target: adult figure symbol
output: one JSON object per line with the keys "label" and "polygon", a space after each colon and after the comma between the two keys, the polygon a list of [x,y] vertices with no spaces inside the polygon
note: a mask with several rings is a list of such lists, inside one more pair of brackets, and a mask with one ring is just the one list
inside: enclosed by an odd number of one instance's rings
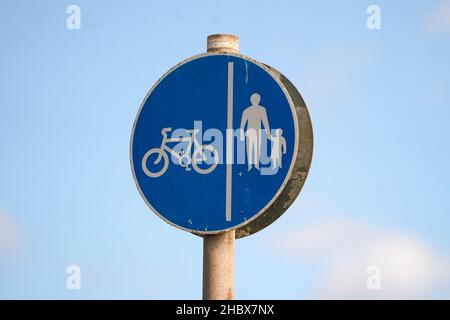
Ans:
{"label": "adult figure symbol", "polygon": [[[246,150],[248,169],[249,172],[254,165],[257,170],[260,170],[259,163],[260,163],[261,141],[262,124],[264,127],[267,139],[271,137],[269,124],[267,116],[266,110],[263,106],[259,105],[261,98],[258,93],[253,93],[250,98],[252,105],[245,109],[241,119],[240,132],[241,140],[246,139]],[[248,130],[244,130],[246,126]]]}

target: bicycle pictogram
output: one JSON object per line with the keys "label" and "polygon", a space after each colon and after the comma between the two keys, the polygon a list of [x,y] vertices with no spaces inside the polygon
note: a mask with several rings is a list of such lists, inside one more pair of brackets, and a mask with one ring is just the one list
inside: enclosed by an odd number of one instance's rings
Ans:
{"label": "bicycle pictogram", "polygon": [[[191,166],[198,174],[209,174],[216,168],[219,161],[219,155],[217,150],[211,145],[201,145],[197,138],[197,134],[201,130],[197,129],[187,130],[188,136],[182,137],[168,138],[168,133],[172,131],[172,128],[165,128],[161,130],[162,140],[160,148],[152,148],[146,152],[142,160],[142,168],[145,174],[153,179],[161,176],[167,171],[169,163],[169,158],[168,154],[172,154],[172,158],[177,159],[178,163],[177,164],[183,167],[187,171],[191,170]],[[175,150],[166,144],[171,143],[183,144],[182,152]],[[153,162],[154,168],[149,168],[147,163],[152,154],[157,156]],[[156,166],[163,160],[162,168],[158,170]],[[205,168],[199,165],[201,164],[206,164]],[[194,151],[191,150],[194,145]],[[151,169],[156,170],[156,172],[152,171]]]}

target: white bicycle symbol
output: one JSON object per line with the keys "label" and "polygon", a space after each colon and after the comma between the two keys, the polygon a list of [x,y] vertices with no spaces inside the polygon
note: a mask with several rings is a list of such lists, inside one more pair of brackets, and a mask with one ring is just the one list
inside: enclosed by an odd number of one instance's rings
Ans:
{"label": "white bicycle symbol", "polygon": [[[142,160],[142,169],[146,175],[152,178],[156,178],[161,176],[167,171],[169,162],[168,152],[178,159],[178,164],[185,168],[186,171],[191,171],[190,164],[192,164],[192,166],[197,173],[204,174],[209,174],[215,169],[219,161],[219,155],[216,149],[211,145],[200,145],[196,137],[197,133],[201,130],[198,129],[186,130],[191,135],[187,137],[171,138],[166,137],[173,128],[164,128],[161,132],[163,139],[159,148],[153,148],[146,152]],[[157,172],[153,172],[148,168],[147,163],[148,160],[151,155],[157,155],[156,159],[153,163],[155,166],[159,164],[162,159],[164,161],[161,169]],[[166,144],[172,142],[186,142],[187,146],[184,152],[176,152]],[[208,163],[205,151],[209,151],[213,156],[214,161],[212,163]],[[210,166],[204,169],[199,167],[199,163],[205,163]],[[192,144],[195,147],[191,157]]]}

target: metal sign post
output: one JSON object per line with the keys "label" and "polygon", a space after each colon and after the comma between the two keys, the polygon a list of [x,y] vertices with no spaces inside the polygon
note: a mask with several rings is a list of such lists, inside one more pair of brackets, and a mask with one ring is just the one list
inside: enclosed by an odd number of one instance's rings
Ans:
{"label": "metal sign post", "polygon": [[215,235],[208,235],[203,237],[203,300],[230,300],[234,298],[234,269],[235,247],[235,231],[234,230]]}
{"label": "metal sign post", "polygon": [[163,220],[176,227],[203,237],[203,299],[233,299],[235,239],[250,235],[263,229],[280,217],[294,201],[303,186],[311,163],[313,143],[311,121],[305,104],[300,94],[292,83],[277,70],[239,53],[238,36],[219,34],[208,36],[207,52],[187,59],[176,65],[160,78],[146,96],[138,112],[132,131],[130,149],[131,166],[136,185],[145,202]]}

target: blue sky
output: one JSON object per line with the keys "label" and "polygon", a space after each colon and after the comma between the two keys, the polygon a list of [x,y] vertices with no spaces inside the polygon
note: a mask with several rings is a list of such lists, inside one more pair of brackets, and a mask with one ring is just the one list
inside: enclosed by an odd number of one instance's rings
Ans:
{"label": "blue sky", "polygon": [[[113,298],[138,299],[201,298],[202,239],[168,226],[148,209],[134,185],[129,163],[129,140],[134,117],[145,94],[164,72],[183,59],[205,51],[207,34],[226,32],[240,35],[240,52],[279,69],[298,87],[308,105],[314,126],[315,146],[311,173],[299,197],[284,216],[266,230],[236,243],[236,298],[299,299],[320,297],[329,298],[450,298],[450,149],[450,87],[450,1],[185,1],[158,2],[150,1],[116,2],[98,1],[3,1],[0,5],[0,149],[0,298]],[[82,290],[66,289],[66,267],[72,264],[82,267]],[[365,287],[368,264],[382,267],[382,289],[370,291]],[[81,7],[81,30],[66,29],[66,7],[73,3]],[[373,3],[381,8],[382,30],[368,30],[366,8]]]}

